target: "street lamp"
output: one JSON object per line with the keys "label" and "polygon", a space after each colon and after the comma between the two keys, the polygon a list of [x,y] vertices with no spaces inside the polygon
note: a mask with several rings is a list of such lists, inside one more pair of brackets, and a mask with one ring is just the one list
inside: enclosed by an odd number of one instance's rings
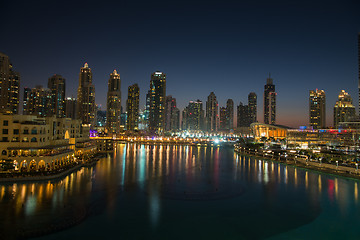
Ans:
{"label": "street lamp", "polygon": [[338,160],[336,160],[336,163],[338,169]]}
{"label": "street lamp", "polygon": [[358,171],[358,163],[356,163],[356,171]]}

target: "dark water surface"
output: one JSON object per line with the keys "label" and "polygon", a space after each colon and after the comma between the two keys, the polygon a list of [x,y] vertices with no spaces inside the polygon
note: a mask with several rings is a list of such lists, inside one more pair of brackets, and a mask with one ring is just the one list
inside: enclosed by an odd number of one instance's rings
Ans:
{"label": "dark water surface", "polygon": [[358,192],[358,181],[327,175],[249,157],[239,156],[231,148],[176,146],[154,146],[135,144],[119,144],[113,154],[99,161],[94,167],[82,169],[59,181],[0,185],[0,239],[15,239],[24,236],[32,236],[38,239],[264,239],[360,239],[360,208]]}

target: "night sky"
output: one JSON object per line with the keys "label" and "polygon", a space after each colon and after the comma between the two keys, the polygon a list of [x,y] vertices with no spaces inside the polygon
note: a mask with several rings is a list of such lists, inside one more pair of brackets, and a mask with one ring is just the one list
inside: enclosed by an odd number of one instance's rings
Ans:
{"label": "night sky", "polygon": [[276,85],[277,97],[277,123],[295,127],[308,124],[308,90],[317,88],[325,90],[327,99],[327,125],[333,125],[333,106],[341,89],[349,91],[357,107],[358,64],[357,59],[357,35],[360,30],[360,1],[312,1],[308,0],[294,1],[186,1],[120,1],[116,4],[105,1],[81,1],[77,2],[57,1],[0,1],[0,13],[1,26],[0,51],[8,55],[15,68],[21,75],[21,96],[24,87],[34,87],[39,84],[46,86],[48,77],[56,73],[66,78],[67,96],[76,96],[79,71],[86,61],[93,72],[93,80],[96,90],[96,102],[106,108],[107,81],[111,72],[115,69],[120,73],[122,84],[122,104],[125,108],[128,86],[138,82],[141,93],[141,109],[145,102],[145,94],[149,88],[150,74],[158,69],[167,74],[167,94],[176,98],[180,111],[192,100],[200,99],[205,102],[210,92],[214,91],[219,101],[219,106],[224,106],[228,98],[232,98],[237,106],[240,101],[247,103],[247,94],[253,90],[258,96],[258,119],[263,122],[263,91],[269,71]]}

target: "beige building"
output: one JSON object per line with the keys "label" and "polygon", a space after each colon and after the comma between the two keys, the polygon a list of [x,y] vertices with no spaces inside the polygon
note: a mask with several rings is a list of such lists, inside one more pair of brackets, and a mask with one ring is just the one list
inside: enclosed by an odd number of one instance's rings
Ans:
{"label": "beige building", "polygon": [[53,170],[65,165],[72,163],[77,157],[84,158],[89,154],[96,152],[96,147],[89,139],[89,126],[81,124],[81,120],[74,120],[67,118],[60,118],[50,117],[42,118],[31,115],[14,115],[0,114],[0,150],[2,162],[11,162],[16,170],[26,171],[27,170]]}

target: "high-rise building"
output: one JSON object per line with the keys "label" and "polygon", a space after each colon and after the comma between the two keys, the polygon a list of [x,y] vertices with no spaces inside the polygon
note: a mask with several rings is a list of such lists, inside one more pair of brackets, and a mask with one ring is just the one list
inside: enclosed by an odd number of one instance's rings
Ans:
{"label": "high-rise building", "polygon": [[267,124],[275,124],[276,122],[276,97],[277,93],[275,91],[275,86],[273,83],[273,79],[272,79],[269,74],[269,78],[267,78],[267,83],[264,87],[264,123]]}
{"label": "high-rise building", "polygon": [[243,127],[249,127],[250,125],[250,115],[249,106],[247,105],[243,105],[243,104],[241,101],[237,108],[237,126],[238,128]]}
{"label": "high-rise building", "polygon": [[176,106],[173,110],[173,112],[171,116],[171,130],[176,131],[180,129],[180,111]]}
{"label": "high-rise building", "polygon": [[248,100],[249,116],[250,124],[256,122],[257,122],[257,96],[255,92],[250,92],[248,96]]}
{"label": "high-rise building", "polygon": [[172,121],[173,116],[175,108],[176,108],[176,99],[169,95],[170,96],[166,96],[165,101],[165,129],[166,131],[170,131],[173,130]]}
{"label": "high-rise building", "polygon": [[29,105],[31,93],[31,88],[26,87],[24,88],[23,97],[23,114],[26,115],[30,115],[29,110]]}
{"label": "high-rise building", "polygon": [[54,75],[48,79],[48,88],[50,89],[51,93],[51,106],[50,115],[59,118],[64,118],[65,116],[65,107],[66,109],[65,100],[65,79],[60,75],[54,74],[56,75]]}
{"label": "high-rise building", "polygon": [[95,118],[95,107],[96,109],[95,100],[95,88],[93,84],[92,83],[92,73],[87,63],[85,63],[84,68],[83,66],[80,70],[79,79],[79,85],[77,95],[78,106],[77,109],[78,113],[77,116],[80,120],[81,119],[83,124],[94,124]]}
{"label": "high-rise building", "polygon": [[220,115],[219,120],[219,129],[222,131],[226,130],[227,120],[227,108],[225,107],[220,107],[219,110],[220,114],[218,115]]}
{"label": "high-rise building", "polygon": [[[69,97],[65,99],[65,117],[68,118],[74,119],[78,118],[76,117],[77,111],[76,106],[77,108],[77,102],[76,98],[70,97]],[[25,106],[25,101],[24,104]]]}
{"label": "high-rise building", "polygon": [[213,132],[218,130],[219,123],[218,106],[218,102],[214,93],[212,91],[208,97],[206,104],[206,120],[205,118],[206,124],[206,130],[209,132]]}
{"label": "high-rise building", "polygon": [[18,114],[19,110],[19,97],[20,77],[19,73],[13,71],[13,67],[11,63],[8,56],[0,52],[0,112],[5,112],[14,114]]}
{"label": "high-rise building", "polygon": [[138,84],[135,84],[128,87],[128,97],[126,107],[127,105],[127,130],[133,131],[139,129],[139,98],[140,92]]}
{"label": "high-rise building", "polygon": [[52,116],[52,93],[50,89],[43,88],[41,85],[39,85],[29,91],[28,87],[24,89],[24,112],[23,110],[24,115],[35,115],[39,117],[45,117]]}
{"label": "high-rise building", "polygon": [[228,99],[226,105],[226,117],[225,130],[229,130],[234,129],[234,103],[232,99]]}
{"label": "high-rise building", "polygon": [[203,128],[203,122],[204,114],[202,101],[198,100],[196,101],[190,101],[187,107],[184,109],[183,114],[183,130],[196,131],[202,130]]}
{"label": "high-rise building", "polygon": [[121,83],[120,76],[115,69],[110,75],[110,77],[108,81],[107,104],[106,119],[106,128],[109,134],[110,133],[118,133],[120,129],[121,106]]}
{"label": "high-rise building", "polygon": [[149,96],[150,107],[149,112],[149,128],[150,132],[164,133],[165,127],[165,107],[166,85],[166,74],[159,71],[157,71],[153,73],[152,72],[151,76]]}
{"label": "high-rise building", "polygon": [[350,95],[346,91],[342,90],[341,91],[338,96],[338,100],[336,103],[334,107],[334,127],[338,129],[339,122],[347,122],[347,121],[355,116],[355,108],[353,104],[352,103],[352,99]]}
{"label": "high-rise building", "polygon": [[316,89],[317,90],[310,90],[309,93],[309,118],[310,126],[311,126],[315,129],[321,129],[326,127],[326,100],[325,91]]}

